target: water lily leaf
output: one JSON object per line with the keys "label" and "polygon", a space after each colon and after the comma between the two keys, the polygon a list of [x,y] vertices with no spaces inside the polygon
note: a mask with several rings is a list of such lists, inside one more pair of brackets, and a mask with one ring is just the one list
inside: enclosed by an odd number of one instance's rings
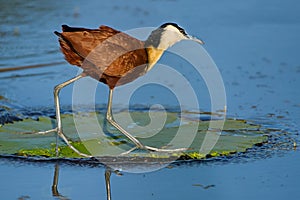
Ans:
{"label": "water lily leaf", "polygon": [[[159,111],[152,113],[134,111],[129,113],[124,111],[114,115],[116,121],[129,132],[146,145],[161,148],[171,149],[178,148],[188,148],[185,152],[169,153],[157,153],[140,150],[134,151],[125,156],[140,157],[164,158],[172,156],[176,156],[185,159],[202,159],[207,157],[211,157],[227,155],[238,152],[243,152],[257,144],[265,142],[267,138],[260,129],[259,125],[251,124],[244,120],[226,119],[221,132],[215,129],[217,124],[224,124],[219,119],[201,120],[201,117],[185,117],[190,114],[186,112],[184,116],[174,112],[163,113]],[[135,146],[117,130],[105,121],[104,113],[92,112],[91,113],[63,114],[62,117],[63,128],[64,132],[74,146],[83,153],[91,154],[98,157],[105,156],[117,156]],[[37,156],[48,158],[56,157],[55,149],[56,133],[50,133],[43,135],[34,134],[34,132],[49,130],[55,127],[56,120],[48,117],[40,117],[36,119],[27,118],[13,123],[5,124],[0,128],[0,155]],[[81,158],[60,140],[59,139],[59,156],[65,158]],[[208,152],[201,151],[206,140],[215,134],[217,139]]]}

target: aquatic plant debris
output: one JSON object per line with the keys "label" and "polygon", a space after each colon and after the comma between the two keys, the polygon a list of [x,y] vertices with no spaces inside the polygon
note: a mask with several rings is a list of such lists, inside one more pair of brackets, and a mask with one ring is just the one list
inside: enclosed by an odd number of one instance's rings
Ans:
{"label": "aquatic plant debris", "polygon": [[[137,150],[121,156],[157,159],[164,159],[170,157],[177,157],[180,159],[205,159],[210,157],[227,156],[239,152],[244,152],[255,145],[261,144],[267,141],[268,137],[260,130],[260,126],[243,120],[231,119],[226,119],[219,139],[209,154],[201,154],[199,151],[209,126],[210,120],[204,121],[186,118],[180,118],[181,115],[175,112],[167,112],[166,122],[161,130],[152,137],[141,137],[155,131],[151,129],[143,132],[135,131],[137,129],[136,125],[128,125],[127,128],[146,145],[158,147],[169,148],[167,145],[175,136],[179,128],[184,131],[184,136],[180,138],[183,143],[189,138],[190,132],[194,130],[195,124],[198,126],[192,142],[185,152],[168,153],[152,152]],[[82,152],[89,154],[91,150],[97,149],[97,157],[113,156],[120,157],[120,154],[134,147],[126,138],[115,129],[105,122],[105,113],[95,112],[90,113],[81,113],[76,115],[79,122],[74,123],[74,115],[70,114],[63,114],[62,117],[64,132],[76,148]],[[55,149],[56,133],[51,133],[43,135],[38,135],[33,133],[39,131],[48,130],[55,127],[55,119],[45,116],[35,118],[27,118],[22,120],[4,124],[0,129],[0,155],[12,155],[24,157],[55,158],[56,156]],[[59,158],[81,158],[60,140],[59,142]],[[131,111],[130,115],[137,123],[147,125],[149,122],[149,116],[147,112]],[[98,123],[97,127],[103,127],[102,133],[86,122],[91,121],[91,117],[96,117]],[[115,114],[116,118],[121,119],[129,114],[124,111]],[[80,134],[80,138],[77,131],[78,126],[86,132]],[[163,116],[158,114],[157,117]]]}

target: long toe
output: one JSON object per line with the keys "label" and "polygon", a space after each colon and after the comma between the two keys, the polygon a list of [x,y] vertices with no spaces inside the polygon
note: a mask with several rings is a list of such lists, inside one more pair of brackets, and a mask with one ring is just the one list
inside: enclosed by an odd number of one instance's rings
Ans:
{"label": "long toe", "polygon": [[94,156],[86,154],[81,152],[74,147],[69,141],[63,133],[62,131],[58,131],[59,138],[60,136],[66,144],[67,144],[70,149],[71,149],[79,155],[83,157],[91,158]]}
{"label": "long toe", "polygon": [[137,149],[138,149],[137,145],[136,147],[134,147],[127,151],[120,154],[122,156],[126,155]]}
{"label": "long toe", "polygon": [[185,148],[169,149],[163,149],[149,146],[145,146],[141,147],[135,146],[137,147],[134,147],[127,151],[120,154],[122,156],[126,155],[134,151],[139,149],[144,150],[150,151],[153,152],[162,152],[167,153],[182,152],[186,151],[189,148]]}
{"label": "long toe", "polygon": [[146,149],[150,151],[159,152],[164,152],[168,153],[177,152],[182,152],[187,150],[189,148],[184,148],[170,149],[164,149],[158,148],[147,146],[145,146]]}

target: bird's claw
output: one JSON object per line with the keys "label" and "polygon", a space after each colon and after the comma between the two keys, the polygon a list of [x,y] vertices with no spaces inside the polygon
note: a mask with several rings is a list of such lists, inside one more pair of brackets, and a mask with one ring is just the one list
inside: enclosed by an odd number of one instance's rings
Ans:
{"label": "bird's claw", "polygon": [[189,148],[185,148],[171,149],[165,149],[148,146],[146,146],[140,147],[136,146],[127,151],[120,154],[121,155],[126,155],[137,149],[142,149],[147,150],[151,152],[160,152],[167,153],[182,152],[187,150]]}
{"label": "bird's claw", "polygon": [[159,152],[171,153],[176,152],[180,152],[185,151],[189,148],[184,148],[170,149],[166,149],[158,148],[147,146],[145,146],[146,149],[150,151]]}

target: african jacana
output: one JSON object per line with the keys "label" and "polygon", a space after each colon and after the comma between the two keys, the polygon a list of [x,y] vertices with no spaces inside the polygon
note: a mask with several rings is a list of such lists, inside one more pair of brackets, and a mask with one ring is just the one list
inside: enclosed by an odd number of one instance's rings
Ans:
{"label": "african jacana", "polygon": [[[97,29],[76,28],[62,25],[62,33],[54,32],[59,38],[61,48],[66,60],[71,64],[82,68],[83,72],[79,75],[65,82],[58,85],[54,88],[54,95],[56,110],[57,128],[45,132],[56,131],[58,136],[62,138],[68,146],[80,155],[90,157],[90,156],[82,153],[72,146],[63,133],[60,114],[59,93],[62,88],[72,83],[85,76],[89,76],[109,86],[109,93],[106,117],[109,123],[117,129],[136,145],[136,148],[145,149],[153,151],[163,151],[168,152],[185,150],[183,149],[160,149],[153,147],[146,146],[120,126],[113,118],[112,111],[112,103],[113,91],[116,86],[122,85],[132,81],[146,73],[155,65],[162,55],[165,50],[176,43],[182,40],[193,40],[201,44],[204,42],[188,35],[183,28],[174,23],[165,23],[151,33],[145,42],[132,37],[125,33],[116,30],[107,26],[101,26]],[[56,154],[58,150],[56,146]]]}

